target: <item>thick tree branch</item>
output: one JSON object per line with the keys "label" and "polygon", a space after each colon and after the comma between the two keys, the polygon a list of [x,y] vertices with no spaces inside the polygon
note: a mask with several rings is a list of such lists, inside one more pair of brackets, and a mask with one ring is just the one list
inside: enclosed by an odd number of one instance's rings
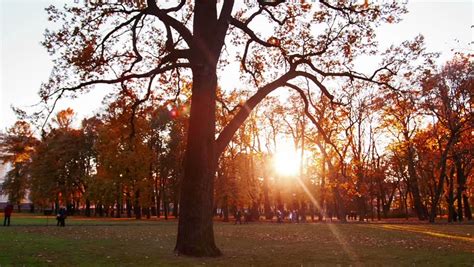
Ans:
{"label": "thick tree branch", "polygon": [[234,134],[248,117],[253,109],[269,94],[276,89],[283,86],[287,81],[296,77],[296,72],[290,71],[279,78],[261,88],[244,103],[237,113],[231,120],[224,128],[221,132],[216,140],[216,155],[217,159],[223,152],[231,140]]}
{"label": "thick tree branch", "polygon": [[273,7],[285,2],[287,0],[258,0],[258,3],[262,6],[271,6]]}
{"label": "thick tree branch", "polygon": [[220,49],[223,47],[225,40],[226,34],[228,30],[229,24],[231,20],[231,15],[234,4],[234,0],[225,0],[220,13],[218,21],[218,25],[216,31],[216,38],[214,46],[216,51],[214,52],[216,53],[220,53]]}
{"label": "thick tree branch", "polygon": [[145,78],[149,77],[169,71],[178,68],[188,68],[192,65],[188,63],[175,63],[175,64],[159,67],[144,73],[136,74],[135,73],[127,75],[114,79],[101,79],[84,82],[72,87],[68,87],[57,89],[47,97],[51,97],[59,93],[58,99],[60,98],[64,92],[69,91],[75,91],[84,88],[88,86],[100,84],[114,84],[121,83],[128,80],[135,79]]}
{"label": "thick tree branch", "polygon": [[307,78],[317,85],[326,97],[328,97],[331,101],[332,102],[334,101],[334,97],[320,81],[313,75],[307,72],[301,71],[296,71],[296,75],[299,76],[301,76]]}
{"label": "thick tree branch", "polygon": [[181,0],[179,4],[177,6],[170,8],[166,9],[162,9],[162,11],[166,13],[175,12],[179,11],[184,5],[186,2],[186,0]]}
{"label": "thick tree branch", "polygon": [[370,77],[350,71],[340,72],[326,72],[314,66],[314,65],[311,60],[303,59],[302,62],[306,63],[312,70],[325,77],[346,77],[351,79],[352,80],[356,79],[365,81],[377,84],[377,85],[381,85],[386,86],[392,90],[396,90],[396,88],[395,88],[387,82],[382,82],[375,80],[374,79],[377,74],[378,73],[383,70],[388,70],[388,68],[389,64],[383,67],[376,70]]}

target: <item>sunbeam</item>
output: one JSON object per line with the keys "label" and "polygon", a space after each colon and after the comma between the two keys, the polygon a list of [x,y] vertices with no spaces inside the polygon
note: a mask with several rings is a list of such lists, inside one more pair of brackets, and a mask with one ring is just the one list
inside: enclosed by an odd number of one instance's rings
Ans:
{"label": "sunbeam", "polygon": [[[330,223],[331,224],[327,224],[330,230],[338,242],[342,247],[345,253],[349,256],[350,260],[354,262],[357,266],[362,264],[359,259],[356,253],[355,252],[346,240],[343,234],[339,231],[335,225]],[[296,179],[315,207],[320,211],[322,211],[322,208],[319,203],[314,197],[310,191],[299,177],[296,178]]]}

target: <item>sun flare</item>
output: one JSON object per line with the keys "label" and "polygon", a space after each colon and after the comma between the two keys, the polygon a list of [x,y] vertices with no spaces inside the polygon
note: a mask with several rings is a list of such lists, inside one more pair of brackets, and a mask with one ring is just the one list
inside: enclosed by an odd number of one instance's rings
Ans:
{"label": "sun flare", "polygon": [[273,161],[274,168],[277,173],[282,176],[294,176],[299,173],[300,165],[300,155],[298,155],[297,151],[291,147],[286,147],[278,150],[274,156]]}

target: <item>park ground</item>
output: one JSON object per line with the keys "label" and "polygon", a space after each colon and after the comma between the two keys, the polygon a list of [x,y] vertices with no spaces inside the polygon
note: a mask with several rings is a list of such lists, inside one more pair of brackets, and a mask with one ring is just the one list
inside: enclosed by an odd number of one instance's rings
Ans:
{"label": "park ground", "polygon": [[216,258],[193,258],[176,255],[173,251],[176,238],[177,220],[148,220],[67,218],[67,227],[57,227],[53,217],[19,215],[14,213],[11,227],[0,227],[0,266],[193,266],[384,266],[474,266],[474,224],[470,223],[447,224],[443,223],[433,224],[398,221],[386,223],[324,223],[280,224],[268,222],[237,225],[230,223],[216,222],[214,228],[217,245],[221,248],[224,256]]}

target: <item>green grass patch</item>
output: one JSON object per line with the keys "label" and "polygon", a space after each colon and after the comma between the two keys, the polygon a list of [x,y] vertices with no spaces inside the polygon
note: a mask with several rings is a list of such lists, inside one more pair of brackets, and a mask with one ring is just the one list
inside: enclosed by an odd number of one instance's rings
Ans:
{"label": "green grass patch", "polygon": [[[474,262],[474,241],[470,239],[453,239],[448,236],[459,236],[468,237],[474,235],[474,225],[430,225],[426,224],[406,225],[409,229],[415,228],[416,232],[400,229],[385,228],[383,224],[353,224],[334,224],[318,223],[296,224],[259,223],[244,225],[234,225],[230,223],[215,223],[216,242],[225,255],[218,258],[194,258],[178,256],[173,253],[176,237],[177,223],[173,220],[167,221],[145,220],[139,221],[123,219],[119,220],[92,220],[68,218],[66,227],[55,227],[55,220],[51,220],[48,227],[43,217],[13,217],[11,227],[0,227],[0,266],[158,266],[192,266],[201,265],[224,266],[289,266],[339,265],[414,266],[472,266]],[[424,233],[435,231],[444,235],[434,236]]]}

